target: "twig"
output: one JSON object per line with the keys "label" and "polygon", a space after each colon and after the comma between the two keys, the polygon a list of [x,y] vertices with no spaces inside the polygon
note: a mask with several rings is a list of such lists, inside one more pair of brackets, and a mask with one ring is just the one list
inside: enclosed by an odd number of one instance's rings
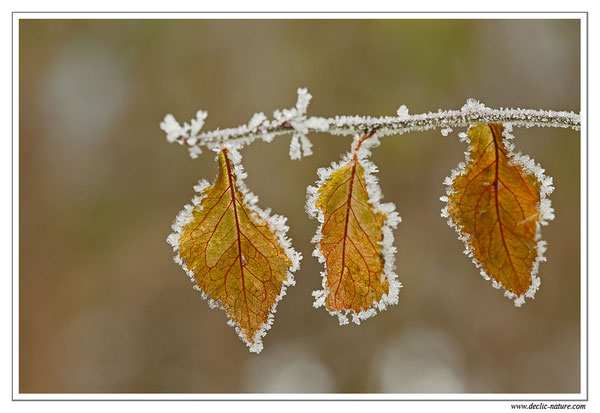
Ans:
{"label": "twig", "polygon": [[294,134],[290,154],[293,159],[301,158],[300,148],[305,156],[309,155],[311,145],[306,136],[309,132],[324,132],[334,135],[377,134],[377,136],[398,135],[410,132],[442,128],[442,134],[446,135],[456,127],[465,127],[479,123],[500,123],[526,127],[539,126],[569,128],[580,130],[581,124],[580,115],[573,112],[525,109],[492,109],[473,99],[468,99],[466,104],[459,110],[449,110],[410,115],[404,104],[397,112],[398,116],[373,117],[367,116],[337,116],[333,118],[313,117],[306,117],[306,109],[311,98],[306,89],[298,89],[298,101],[295,108],[274,111],[274,120],[268,120],[263,113],[256,113],[248,123],[235,128],[220,129],[199,133],[207,113],[199,110],[195,119],[181,126],[172,115],[166,115],[160,127],[166,132],[169,142],[176,142],[189,147],[191,156],[196,157],[201,151],[200,147],[205,146],[210,149],[217,149],[229,145],[244,146],[259,138],[268,142],[278,135]]}

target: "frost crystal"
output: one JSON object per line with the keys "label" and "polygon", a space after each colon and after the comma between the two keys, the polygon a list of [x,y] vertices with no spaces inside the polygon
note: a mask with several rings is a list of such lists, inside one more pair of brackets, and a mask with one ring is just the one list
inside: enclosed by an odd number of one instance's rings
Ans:
{"label": "frost crystal", "polygon": [[401,105],[397,111],[398,118],[401,120],[405,120],[409,118],[409,111],[406,105]]}
{"label": "frost crystal", "polygon": [[481,110],[485,109],[485,105],[477,100],[472,98],[468,98],[465,105],[461,108],[462,113],[463,112],[467,112]]}
{"label": "frost crystal", "polygon": [[460,141],[460,142],[464,142],[468,143],[469,141],[469,139],[467,133],[463,132],[459,132],[458,136]]}
{"label": "frost crystal", "polygon": [[312,144],[305,135],[301,135],[300,138],[302,148],[303,156],[306,157],[312,155]]}
{"label": "frost crystal", "polygon": [[255,130],[264,123],[267,119],[264,113],[260,112],[253,115],[251,119],[248,124],[248,128],[251,130]]}
{"label": "frost crystal", "polygon": [[290,145],[290,158],[294,160],[301,159],[302,156],[308,156],[312,154],[312,145],[306,136],[309,131],[306,121],[306,111],[309,103],[312,97],[308,92],[306,88],[299,88],[297,102],[295,108],[274,112],[274,118],[280,122],[289,124],[295,130]]}
{"label": "frost crystal", "polygon": [[194,159],[198,157],[198,155],[202,153],[202,150],[197,146],[191,146],[189,149],[190,157]]}
{"label": "frost crystal", "polygon": [[207,112],[205,111],[200,111],[202,110],[198,111],[197,110],[196,119],[191,120],[190,135],[192,136],[196,136],[200,131],[204,124],[204,122],[207,116]]}
{"label": "frost crystal", "polygon": [[167,134],[166,138],[169,143],[176,141],[180,137],[186,134],[181,126],[176,120],[173,115],[167,114],[164,119],[160,124],[160,128]]}
{"label": "frost crystal", "polygon": [[444,137],[449,136],[447,135],[453,131],[452,128],[448,127],[443,127],[440,132]]}
{"label": "frost crystal", "polygon": [[311,117],[306,120],[306,124],[307,128],[320,132],[325,132],[328,130],[329,126],[329,122],[326,118],[320,117]]}
{"label": "frost crystal", "polygon": [[298,97],[297,101],[296,108],[299,114],[305,115],[307,110],[308,104],[309,104],[311,99],[312,99],[312,94],[308,93],[307,88],[299,88],[297,92],[298,93]]}
{"label": "frost crystal", "polygon": [[297,160],[301,159],[302,155],[301,151],[301,147],[299,139],[299,135],[295,134],[294,134],[290,143],[289,155],[292,160]]}

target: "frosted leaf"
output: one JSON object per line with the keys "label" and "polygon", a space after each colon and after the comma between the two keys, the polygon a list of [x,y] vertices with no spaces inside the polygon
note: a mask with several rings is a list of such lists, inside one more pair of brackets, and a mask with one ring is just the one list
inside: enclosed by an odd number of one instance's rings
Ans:
{"label": "frosted leaf", "polygon": [[388,305],[397,304],[399,290],[402,286],[398,280],[395,271],[394,257],[396,249],[393,245],[393,230],[401,220],[392,203],[380,203],[382,195],[376,178],[373,174],[377,171],[377,167],[368,159],[370,149],[380,144],[377,137],[373,136],[365,141],[360,148],[356,149],[359,136],[355,139],[353,146],[354,150],[343,156],[341,162],[333,162],[329,168],[319,168],[318,172],[319,180],[316,186],[308,186],[307,191],[307,197],[306,210],[309,216],[318,220],[320,224],[312,241],[316,245],[313,255],[317,257],[319,262],[326,263],[326,259],[321,250],[321,244],[325,219],[325,212],[317,205],[320,195],[319,188],[323,188],[334,175],[343,168],[348,168],[349,163],[354,159],[362,168],[364,183],[368,197],[367,201],[375,214],[385,214],[381,229],[381,239],[378,243],[382,263],[382,281],[387,282],[389,289],[387,294],[383,293],[380,300],[373,302],[369,308],[364,308],[357,313],[350,309],[332,311],[326,305],[327,298],[330,293],[326,276],[329,269],[322,273],[323,281],[323,290],[312,292],[315,298],[314,307],[326,306],[327,311],[332,315],[337,316],[341,325],[347,324],[349,315],[353,322],[357,324],[381,311],[385,310]]}
{"label": "frosted leaf", "polygon": [[[450,199],[456,194],[455,183],[457,177],[461,177],[459,186],[466,193],[468,187],[475,188],[478,183],[483,189],[486,178],[481,173],[477,173],[476,167],[482,168],[481,164],[486,166],[490,160],[481,161],[484,156],[493,157],[494,150],[488,150],[486,144],[471,146],[469,137],[461,136],[461,140],[465,141],[473,150],[482,151],[477,153],[477,159],[482,162],[478,165],[477,161],[471,160],[471,152],[465,152],[467,162],[461,162],[458,168],[452,170],[451,175],[444,180],[447,195],[439,199],[447,204],[442,210],[441,216],[448,220],[448,224],[456,230],[460,239],[465,245],[465,254],[472,258],[473,262],[480,271],[482,276],[486,279],[492,279],[494,288],[505,288],[504,295],[513,300],[516,306],[521,306],[526,298],[533,298],[541,282],[537,275],[540,261],[546,261],[543,254],[546,249],[546,242],[541,240],[541,227],[554,218],[554,213],[547,195],[553,191],[552,178],[544,176],[544,170],[528,156],[513,152],[514,145],[509,141],[513,138],[509,131],[496,132],[492,130],[492,134],[496,133],[499,137],[493,139],[499,139],[505,153],[507,166],[517,165],[522,172],[509,168],[503,168],[500,173],[518,173],[521,178],[516,180],[524,185],[532,185],[521,190],[527,194],[532,194],[535,189],[530,189],[539,184],[539,202],[535,205],[529,195],[518,198],[519,194],[514,188],[508,192],[512,195],[508,199],[516,199],[518,207],[516,210],[523,214],[523,220],[520,221],[513,219],[513,231],[517,231],[516,228],[522,228],[531,227],[531,221],[535,219],[535,226],[527,233],[510,232],[516,236],[520,236],[522,240],[535,241],[529,252],[537,255],[532,256],[528,254],[509,252],[505,244],[506,254],[512,254],[513,258],[517,257],[522,260],[529,259],[533,260],[531,265],[528,261],[521,273],[527,276],[530,282],[522,284],[521,290],[503,285],[485,272],[484,265],[489,271],[496,272],[495,276],[506,283],[506,277],[484,259],[480,262],[481,257],[489,256],[489,252],[481,248],[490,248],[491,243],[483,242],[476,243],[476,238],[471,239],[471,235],[467,231],[463,225],[472,228],[474,224],[470,220],[472,206],[458,205]],[[468,218],[458,218],[452,214],[452,210],[457,211],[457,207],[461,212],[459,216]],[[518,199],[529,199],[529,204],[519,204]],[[497,184],[498,191],[504,187],[502,181]],[[499,164],[498,153],[504,153],[497,151],[495,163]],[[463,195],[459,199],[469,202],[468,198]],[[484,127],[488,124],[479,124],[472,127]],[[489,193],[486,188],[482,190],[482,194]],[[474,206],[480,205],[481,196]],[[507,288],[520,293],[518,296]],[[504,214],[509,214],[508,210],[502,209]],[[476,217],[475,222],[474,228],[478,228]],[[521,241],[517,245],[528,245]],[[531,175],[535,176],[537,183],[532,179]],[[506,179],[505,176],[499,179]],[[515,281],[510,281],[509,285]],[[482,134],[477,136],[486,136]],[[499,129],[501,126],[496,125]]]}
{"label": "frosted leaf", "polygon": [[[246,175],[241,164],[241,156],[236,146],[229,146],[227,155],[225,151],[221,152],[220,165],[224,165],[223,160],[226,156],[231,165],[231,171],[235,177],[235,188],[242,196],[243,209],[256,215],[260,219],[255,221],[267,226],[278,243],[277,249],[285,254],[289,258],[290,264],[285,271],[285,278],[282,282],[281,289],[270,307],[268,317],[265,313],[265,321],[259,324],[251,339],[248,338],[237,323],[233,322],[232,315],[227,311],[229,319],[228,324],[234,327],[239,336],[248,346],[251,352],[259,353],[263,348],[262,339],[273,322],[273,315],[276,311],[277,304],[286,293],[286,288],[295,284],[293,274],[298,268],[302,256],[291,247],[291,240],[286,236],[289,228],[286,224],[286,217],[271,214],[269,209],[263,210],[257,206],[258,198],[248,190],[243,180]],[[173,232],[167,238],[167,242],[172,246],[175,253],[174,261],[181,265],[184,270],[195,284],[194,289],[198,290],[208,302],[211,308],[224,308],[220,300],[215,300],[198,286],[194,272],[186,266],[179,254],[182,247],[179,242],[180,237],[185,233],[185,226],[193,220],[193,214],[202,211],[202,200],[210,193],[214,198],[219,196],[214,194],[215,186],[211,187],[207,181],[201,180],[194,188],[197,194],[192,198],[192,205],[185,205],[184,209],[178,214],[172,226]],[[240,249],[240,260],[246,260]],[[214,185],[219,183],[218,177]],[[221,221],[213,217],[217,223]],[[267,236],[266,231],[263,235]]]}

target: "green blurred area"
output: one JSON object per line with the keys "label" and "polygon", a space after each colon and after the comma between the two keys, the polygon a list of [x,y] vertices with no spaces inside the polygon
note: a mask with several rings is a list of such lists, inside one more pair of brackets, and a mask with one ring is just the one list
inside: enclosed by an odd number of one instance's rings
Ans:
{"label": "green blurred area", "polygon": [[520,309],[483,279],[463,251],[464,247],[440,215],[444,176],[464,158],[465,145],[453,134],[444,138],[437,130],[385,138],[374,154],[385,201],[394,202],[403,220],[395,232],[397,273],[403,285],[397,305],[359,325],[342,326],[323,309],[313,309],[311,291],[320,289],[322,267],[312,255],[311,238],[318,224],[304,213],[306,187],[317,180],[316,169],[337,160],[349,148],[350,138],[313,134],[314,155],[299,162],[288,158],[289,137],[277,137],[272,143],[256,142],[243,151],[248,186],[259,198],[259,204],[287,217],[294,247],[304,255],[296,282],[279,305],[261,355],[250,354],[227,322],[224,311],[210,309],[172,258],[173,253],[165,241],[176,213],[191,199],[197,179],[217,176],[215,154],[205,153],[193,161],[182,146],[168,145],[158,125],[167,112],[187,121],[200,109],[209,111],[205,130],[245,124],[253,114],[294,106],[297,87],[306,87],[313,96],[308,115],[394,115],[402,103],[413,113],[461,107],[470,96],[490,106],[580,111],[580,26],[578,20],[20,20],[19,73],[19,215],[19,391],[41,393],[163,392],[226,393],[230,392],[563,393],[580,392],[580,132],[552,128],[514,129],[516,147],[539,162],[554,179],[556,189],[551,198],[557,217],[542,233],[548,242],[547,263],[541,263],[541,290]]}

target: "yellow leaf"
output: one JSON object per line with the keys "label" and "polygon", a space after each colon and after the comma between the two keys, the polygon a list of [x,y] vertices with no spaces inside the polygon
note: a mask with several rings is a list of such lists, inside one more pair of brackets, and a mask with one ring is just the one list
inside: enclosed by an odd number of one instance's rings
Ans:
{"label": "yellow leaf", "polygon": [[503,287],[507,296],[519,307],[527,296],[532,298],[539,286],[538,270],[539,262],[544,260],[545,242],[540,240],[540,225],[553,218],[553,211],[546,197],[552,190],[552,180],[543,175],[544,171],[529,158],[512,152],[513,145],[503,137],[504,127],[500,124],[477,124],[468,130],[470,149],[466,164],[462,164],[445,182],[448,186],[448,197],[441,197],[448,202],[441,215],[449,217],[449,224],[456,228],[469,253],[485,278],[492,278],[496,287]]}
{"label": "yellow leaf", "polygon": [[223,308],[227,313],[231,324],[253,352],[260,352],[262,348],[262,337],[270,327],[277,302],[285,293],[285,287],[294,283],[291,272],[297,268],[300,257],[290,246],[284,235],[288,228],[284,225],[285,218],[278,216],[270,216],[255,205],[255,197],[247,192],[241,181],[243,169],[231,159],[238,159],[239,153],[234,158],[226,148],[218,154],[219,174],[213,186],[202,185],[196,188],[201,194],[200,199],[196,198],[194,207],[186,206],[174,224],[175,233],[168,238],[177,253],[176,259],[183,267],[211,306]]}
{"label": "yellow leaf", "polygon": [[[320,220],[322,224],[315,239],[318,243],[315,253],[325,265],[326,271],[323,275],[323,290],[313,292],[316,298],[315,307],[324,305],[330,314],[339,316],[340,324],[348,323],[347,315],[352,314],[352,320],[358,324],[363,320],[376,314],[376,310],[384,310],[387,304],[396,304],[398,291],[401,286],[397,281],[394,273],[393,256],[395,250],[392,245],[393,237],[390,227],[395,227],[400,220],[392,204],[379,204],[378,199],[371,199],[370,192],[380,192],[373,177],[367,178],[377,168],[365,158],[369,153],[366,148],[359,149],[362,142],[368,135],[358,142],[357,149],[338,165],[328,172],[321,172],[322,178],[317,187],[309,187],[309,199],[307,211]],[[371,146],[379,142],[373,139]]]}

